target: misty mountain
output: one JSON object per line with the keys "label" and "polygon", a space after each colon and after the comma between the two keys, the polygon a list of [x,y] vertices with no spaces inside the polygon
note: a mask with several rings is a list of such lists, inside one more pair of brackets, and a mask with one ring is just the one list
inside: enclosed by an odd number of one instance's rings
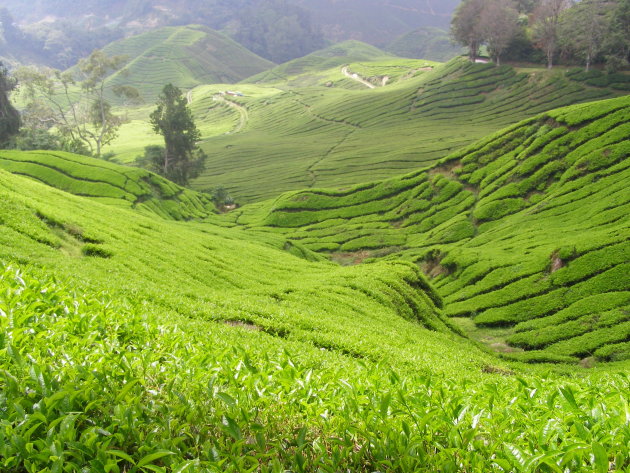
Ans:
{"label": "misty mountain", "polygon": [[33,61],[40,57],[48,57],[48,64],[60,67],[67,66],[90,52],[85,50],[102,47],[112,41],[159,27],[195,24],[201,24],[224,32],[257,54],[278,63],[299,57],[324,47],[326,43],[354,39],[382,47],[404,34],[420,27],[448,27],[451,13],[460,0],[129,0],[86,0],[78,3],[73,0],[5,0],[2,6],[6,11],[0,33],[18,28],[22,38],[0,36],[0,56],[13,55]]}

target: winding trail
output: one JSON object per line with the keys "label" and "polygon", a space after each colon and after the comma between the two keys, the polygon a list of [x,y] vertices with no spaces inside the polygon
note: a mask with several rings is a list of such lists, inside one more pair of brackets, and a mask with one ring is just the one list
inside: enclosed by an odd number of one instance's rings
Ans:
{"label": "winding trail", "polygon": [[348,69],[348,66],[344,66],[341,70],[342,74],[351,79],[362,84],[371,89],[372,89],[376,88],[377,87],[373,84],[360,77],[358,74],[354,73],[350,73]]}
{"label": "winding trail", "polygon": [[241,131],[249,120],[249,117],[247,109],[237,103],[227,99],[223,95],[217,94],[213,96],[213,100],[218,102],[222,102],[238,111],[240,116],[239,122],[235,128],[229,133],[237,133]]}
{"label": "winding trail", "polygon": [[188,91],[186,96],[187,102],[187,103],[189,106],[192,102],[192,89]]}

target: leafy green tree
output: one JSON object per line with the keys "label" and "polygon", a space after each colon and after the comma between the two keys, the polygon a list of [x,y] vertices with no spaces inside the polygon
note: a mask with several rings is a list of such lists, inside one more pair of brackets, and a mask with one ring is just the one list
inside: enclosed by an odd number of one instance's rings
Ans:
{"label": "leafy green tree", "polygon": [[482,28],[481,19],[481,15],[484,5],[484,0],[464,0],[455,11],[451,23],[451,34],[454,40],[469,49],[469,57],[472,62],[476,60],[479,48],[485,39]]}
{"label": "leafy green tree", "polygon": [[500,65],[500,57],[510,44],[519,29],[519,14],[511,0],[485,0],[481,13],[480,24],[481,33],[484,38],[491,56],[496,64]]}
{"label": "leafy green tree", "polygon": [[47,130],[35,128],[22,128],[19,133],[15,138],[15,148],[22,150],[58,150],[63,148],[58,137]]}
{"label": "leafy green tree", "polygon": [[602,50],[606,34],[610,29],[610,17],[607,12],[613,8],[609,0],[583,0],[566,11],[560,18],[560,26],[558,32],[561,43],[572,51],[574,55],[583,60],[587,71],[591,68],[591,64]]}
{"label": "leafy green tree", "polygon": [[0,145],[5,144],[10,138],[18,133],[21,125],[20,114],[10,102],[9,95],[17,86],[17,81],[9,75],[7,68],[0,61]]}
{"label": "leafy green tree", "polygon": [[550,70],[553,66],[553,59],[558,47],[558,32],[560,15],[570,4],[569,0],[541,0],[539,4],[535,9],[533,13],[533,35],[535,44],[544,51],[547,61],[547,66]]}
{"label": "leafy green tree", "polygon": [[108,56],[100,50],[95,50],[89,57],[80,61],[78,67],[82,80],[78,82],[71,72],[63,72],[53,69],[42,69],[27,67],[18,70],[18,75],[24,86],[25,97],[29,102],[26,107],[27,119],[33,127],[49,128],[55,127],[65,142],[80,143],[94,156],[100,157],[104,146],[112,142],[116,137],[123,119],[113,113],[107,97],[110,93],[131,101],[139,101],[139,95],[136,89],[126,86],[108,87],[107,78],[113,73],[119,71],[127,60],[124,56]]}
{"label": "leafy green tree", "polygon": [[516,0],[514,1],[517,11],[520,13],[528,14],[532,12],[537,5],[538,4],[538,0]]}
{"label": "leafy green tree", "polygon": [[181,185],[187,185],[190,178],[196,177],[203,169],[205,156],[197,145],[200,135],[193,118],[192,113],[187,105],[187,101],[180,89],[170,83],[165,85],[157,101],[157,108],[150,114],[150,122],[155,132],[163,136],[165,145],[160,155],[157,149],[146,150],[151,153],[148,157],[145,152],[145,157],[149,162],[159,163],[156,170],[165,177]]}
{"label": "leafy green tree", "polygon": [[610,28],[604,39],[603,52],[606,56],[606,63],[607,69],[611,72],[627,67],[630,54],[630,0],[617,0],[615,9],[609,12],[610,24]]}

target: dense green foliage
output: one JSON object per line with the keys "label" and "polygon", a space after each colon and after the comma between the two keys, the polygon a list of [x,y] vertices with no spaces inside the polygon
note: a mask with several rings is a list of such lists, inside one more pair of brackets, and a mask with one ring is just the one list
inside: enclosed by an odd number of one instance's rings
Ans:
{"label": "dense green foliage", "polygon": [[8,266],[0,274],[0,322],[4,335],[0,342],[3,394],[0,400],[0,463],[4,471],[36,470],[43,472],[88,468],[103,471],[283,471],[447,471],[468,470],[499,471],[608,471],[609,461],[618,472],[628,466],[627,400],[628,378],[624,375],[560,382],[549,379],[491,377],[467,381],[424,375],[371,363],[239,328],[180,318],[174,314],[158,316],[154,307],[122,301],[104,293],[84,292],[72,283],[55,281],[38,270]]}
{"label": "dense green foliage", "polygon": [[19,113],[12,104],[9,97],[10,93],[16,88],[17,84],[14,79],[10,76],[8,71],[4,65],[0,61],[0,145],[5,145],[9,139],[18,133],[21,123]]}
{"label": "dense green foliage", "polygon": [[545,62],[550,69],[558,61],[564,64],[582,64],[587,72],[593,64],[605,64],[610,73],[627,68],[630,57],[630,2],[626,0],[585,0],[581,1],[555,0],[528,0],[517,2],[510,0],[463,0],[454,12],[451,24],[451,35],[462,45],[468,47],[470,59],[474,61],[478,54],[480,46],[485,45],[490,56],[498,65],[501,55],[510,61],[531,60]]}
{"label": "dense green foliage", "polygon": [[[630,193],[630,105],[624,74],[570,72],[519,74],[513,69],[453,61],[447,64],[388,57],[368,45],[350,42],[283,65],[241,85],[203,84],[184,96],[171,86],[171,97],[189,123],[194,115],[213,164],[194,184],[208,194],[183,188],[148,171],[61,152],[0,151],[0,472],[98,472],[453,472],[602,473],[630,470],[630,377]],[[127,153],[153,143],[150,133],[139,132],[149,110],[135,109],[123,138]],[[252,203],[223,215],[230,193]],[[203,31],[196,27],[179,29],[183,43]],[[609,97],[615,98],[557,109],[549,108]],[[187,142],[194,145],[199,135],[192,129]],[[142,8],[144,0],[129,3],[129,9]],[[155,112],[156,129],[163,114]]]}
{"label": "dense green foliage", "polygon": [[[605,471],[610,465],[621,471],[629,466],[627,415],[628,376],[607,370],[571,376],[515,374],[508,366],[453,333],[440,310],[443,302],[414,264],[391,261],[344,268],[320,261],[303,247],[267,233],[224,228],[209,222],[176,223],[61,192],[34,181],[0,171],[0,258],[7,262],[0,273],[0,408],[0,463],[4,471],[58,471],[88,468],[105,471],[320,471],[535,471]],[[74,156],[74,162],[102,166],[99,173],[113,183],[124,168]],[[142,181],[129,173],[128,185]],[[69,172],[79,174],[81,167],[67,166]]]}
{"label": "dense green foliage", "polygon": [[200,136],[199,132],[195,124],[186,99],[178,88],[169,83],[165,85],[158,99],[156,109],[150,114],[150,122],[154,131],[162,136],[164,140],[164,148],[160,154],[153,146],[153,162],[159,174],[180,185],[187,185],[190,178],[198,176],[203,166],[205,156],[199,153],[197,142]]}
{"label": "dense green foliage", "polygon": [[[235,471],[425,471],[604,472],[630,469],[628,418],[628,278],[628,122],[630,98],[624,97],[552,111],[530,118],[447,157],[428,169],[340,191],[317,189],[291,193],[223,215],[211,215],[210,197],[183,189],[145,171],[63,153],[1,151],[0,184],[0,466],[3,471]],[[473,315],[477,328],[513,347],[503,356],[524,361],[611,361],[588,372],[577,367],[532,367],[499,358],[459,333],[465,315]],[[340,260],[372,260],[361,265],[339,267],[312,250],[327,250]],[[273,102],[279,92],[274,88],[266,97]]]}

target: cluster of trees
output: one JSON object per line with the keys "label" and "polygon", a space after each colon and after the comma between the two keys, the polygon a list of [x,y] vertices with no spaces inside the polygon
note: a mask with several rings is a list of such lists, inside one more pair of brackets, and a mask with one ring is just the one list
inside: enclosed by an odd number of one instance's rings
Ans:
{"label": "cluster of trees", "polygon": [[514,60],[545,61],[550,69],[558,58],[566,63],[583,63],[587,70],[595,63],[605,63],[610,71],[627,67],[630,50],[630,0],[582,0],[578,2],[571,0],[464,0],[456,10],[451,22],[451,34],[458,43],[468,47],[471,60],[476,60],[480,46],[485,44],[492,59],[498,64],[503,57]]}
{"label": "cluster of trees", "polygon": [[[140,98],[138,91],[130,86],[108,86],[107,79],[113,72],[120,71],[128,59],[123,56],[108,56],[100,50],[95,50],[89,57],[79,62],[78,70],[83,80],[77,81],[71,72],[25,67],[18,69],[13,77],[0,62],[0,147],[16,147],[20,149],[60,149],[101,158],[103,147],[115,140],[123,119],[114,113],[108,97],[114,95],[136,103]],[[139,164],[181,185],[187,185],[190,179],[197,176],[203,169],[206,156],[197,145],[200,135],[186,100],[180,89],[168,83],[158,98],[157,107],[150,115],[150,122],[155,132],[163,136],[165,145],[147,147]],[[9,96],[17,87],[19,81],[25,105],[21,115],[11,103]]]}
{"label": "cluster of trees", "polygon": [[[109,57],[100,50],[95,50],[86,58],[79,62],[76,72],[80,79],[76,78],[72,71],[63,72],[59,70],[31,66],[19,68],[15,74],[21,85],[21,93],[25,104],[22,114],[24,125],[22,136],[38,141],[40,146],[45,136],[49,136],[48,148],[60,147],[67,150],[101,158],[103,148],[114,140],[123,121],[121,117],[113,113],[109,97],[116,96],[128,101],[139,103],[141,99],[137,89],[127,86],[108,87],[107,79],[111,74],[121,69],[128,60],[125,56]],[[27,142],[20,147],[29,147]],[[55,130],[55,134],[50,134],[51,130]]]}

